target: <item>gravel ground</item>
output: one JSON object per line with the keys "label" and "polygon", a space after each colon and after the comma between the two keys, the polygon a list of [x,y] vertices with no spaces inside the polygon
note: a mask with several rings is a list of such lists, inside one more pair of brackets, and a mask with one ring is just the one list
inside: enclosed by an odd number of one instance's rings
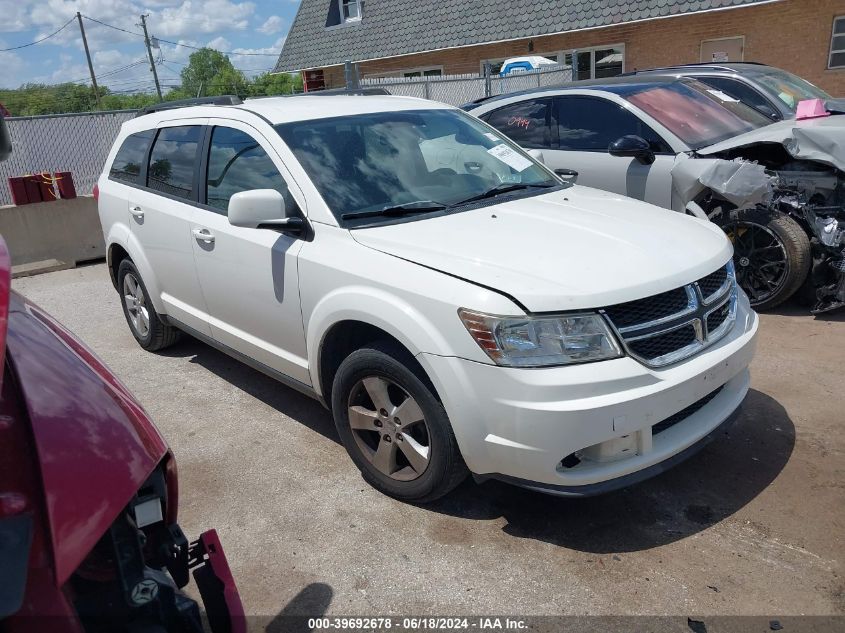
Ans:
{"label": "gravel ground", "polygon": [[131,337],[104,264],[15,280],[13,286],[59,319],[92,347],[136,394],[169,441],[177,457],[180,477],[180,523],[190,536],[212,526],[219,531],[248,613],[272,618],[278,614],[332,615],[477,614],[812,615],[845,615],[845,587],[842,564],[845,527],[845,396],[842,361],[845,344],[845,314],[816,320],[795,306],[763,315],[751,391],[736,429],[672,471],[632,488],[585,501],[557,499],[495,483],[478,485],[469,480],[447,499],[423,508],[402,504],[377,493],[365,484],[338,441],[329,413],[318,404],[191,338],[161,354],[144,353]]}

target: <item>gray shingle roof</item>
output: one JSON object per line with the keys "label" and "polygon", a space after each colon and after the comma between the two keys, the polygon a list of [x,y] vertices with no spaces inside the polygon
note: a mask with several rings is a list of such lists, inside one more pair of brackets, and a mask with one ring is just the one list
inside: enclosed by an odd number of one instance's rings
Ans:
{"label": "gray shingle roof", "polygon": [[302,0],[301,4],[276,66],[276,71],[290,71],[339,64],[348,59],[360,61],[452,47],[528,37],[616,24],[632,21],[763,2],[771,0],[584,0],[368,0],[364,2],[363,19],[360,23],[327,30],[326,22],[332,0]]}

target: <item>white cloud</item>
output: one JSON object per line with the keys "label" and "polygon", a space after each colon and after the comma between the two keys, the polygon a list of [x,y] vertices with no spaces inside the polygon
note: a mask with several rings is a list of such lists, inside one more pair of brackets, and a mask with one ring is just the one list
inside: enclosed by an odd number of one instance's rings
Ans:
{"label": "white cloud", "polygon": [[231,42],[221,35],[207,42],[206,47],[221,51],[227,51],[231,50]]}
{"label": "white cloud", "polygon": [[285,25],[285,20],[279,16],[273,15],[266,20],[258,29],[259,32],[269,35],[275,34],[281,32]]}
{"label": "white cloud", "polygon": [[168,37],[188,35],[200,33],[207,34],[230,30],[245,30],[249,24],[249,19],[255,11],[255,5],[251,2],[235,3],[228,0],[208,0],[204,2],[194,2],[190,0],[186,0],[178,6],[166,8],[159,12],[153,12],[149,20],[151,30],[157,35]]}

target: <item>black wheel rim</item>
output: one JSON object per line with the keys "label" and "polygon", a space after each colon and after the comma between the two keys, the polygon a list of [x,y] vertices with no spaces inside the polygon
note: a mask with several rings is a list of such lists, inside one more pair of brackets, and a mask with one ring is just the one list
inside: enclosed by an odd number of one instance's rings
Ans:
{"label": "black wheel rim", "polygon": [[747,221],[735,221],[724,228],[734,247],[734,261],[738,284],[747,294],[752,305],[759,305],[779,293],[787,281],[789,271],[789,261],[784,244],[773,231],[764,225]]}

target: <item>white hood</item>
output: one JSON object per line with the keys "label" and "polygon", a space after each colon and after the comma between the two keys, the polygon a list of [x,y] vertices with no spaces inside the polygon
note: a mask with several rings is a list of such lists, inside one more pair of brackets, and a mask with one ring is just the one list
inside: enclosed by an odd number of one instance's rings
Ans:
{"label": "white hood", "polygon": [[490,288],[513,297],[532,313],[601,307],[640,298],[676,288],[711,273],[730,259],[733,249],[722,231],[711,223],[613,194],[577,185],[564,190],[444,216],[379,227],[351,230],[354,239],[366,246]]}

